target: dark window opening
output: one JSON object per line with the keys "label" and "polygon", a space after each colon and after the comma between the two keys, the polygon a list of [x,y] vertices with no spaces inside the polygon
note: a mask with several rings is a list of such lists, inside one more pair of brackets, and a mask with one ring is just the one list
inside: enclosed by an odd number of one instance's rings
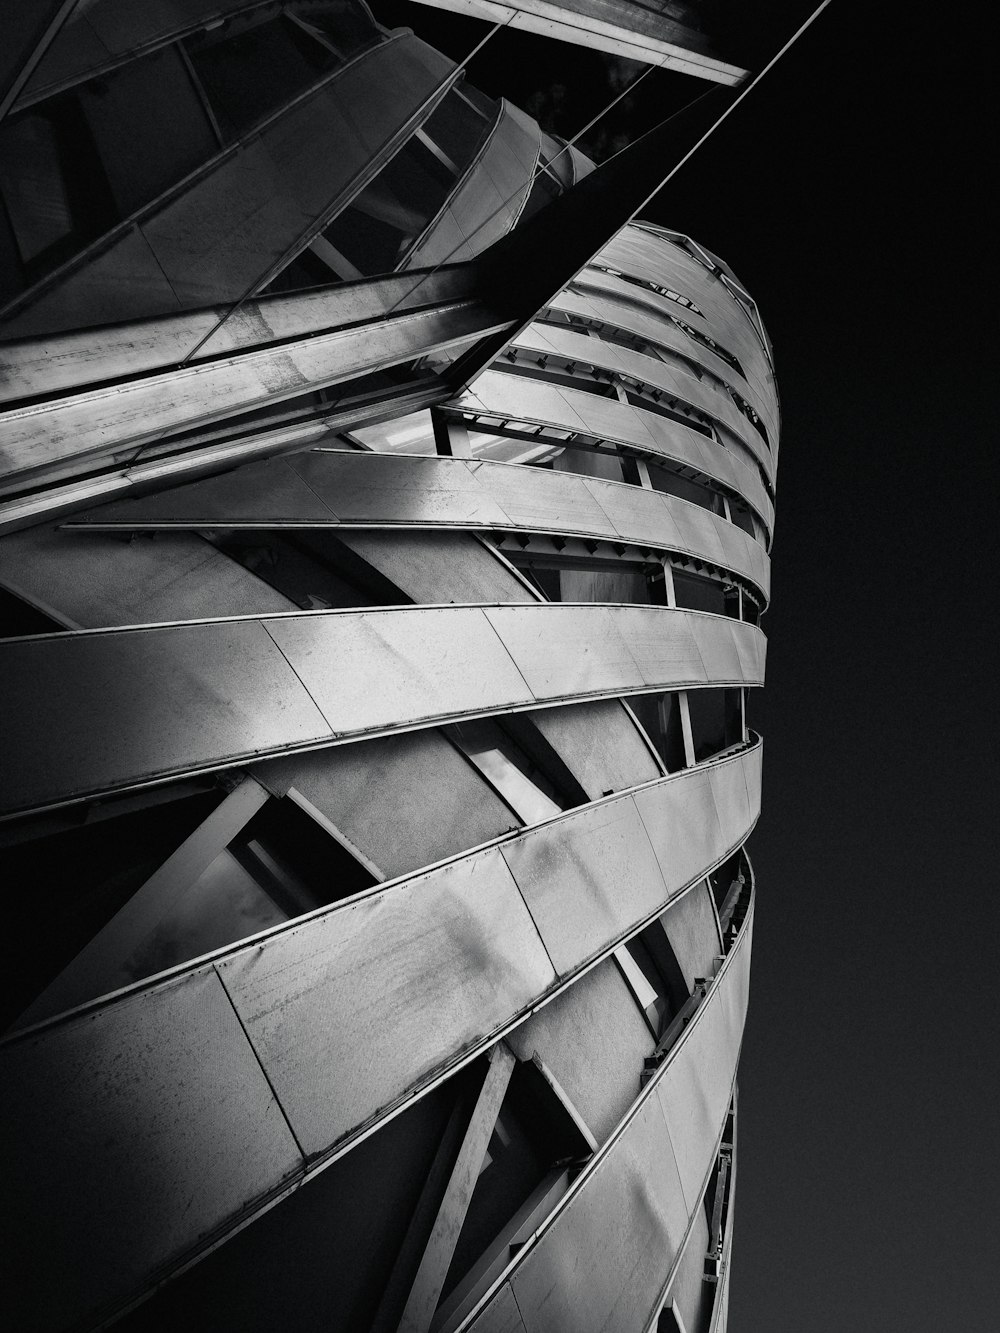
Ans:
{"label": "dark window opening", "polygon": [[331,285],[339,279],[349,278],[349,273],[339,273],[310,249],[306,248],[281,270],[262,290],[268,294],[306,290],[311,288]]}
{"label": "dark window opening", "polygon": [[496,118],[498,108],[491,103],[485,117],[478,109],[470,106],[468,95],[471,90],[464,83],[449,92],[423,125],[423,131],[460,171],[465,171],[482,145],[490,126]]}
{"label": "dark window opening", "polygon": [[80,105],[114,196],[118,216],[126,217],[164,192],[219,151],[219,140],[179,48],[168,47],[125,65],[84,85],[79,91]]}
{"label": "dark window opening", "polygon": [[622,561],[571,559],[507,551],[510,561],[534,583],[549,601],[627,604],[647,605],[661,600],[651,588],[651,580],[660,570],[660,566],[649,566],[637,561]]}
{"label": "dark window opening", "polygon": [[563,1169],[576,1170],[591,1150],[563,1106],[533,1064],[518,1062],[514,1067],[454,1253],[442,1293],[443,1304],[485,1252],[501,1237],[505,1228],[548,1177]]}
{"label": "dark window opening", "polygon": [[0,126],[0,189],[11,242],[6,269],[1,275],[4,296],[11,296],[47,274],[113,225],[118,215],[100,158],[76,96],[64,95],[39,108],[10,119]]}
{"label": "dark window opening", "polygon": [[535,823],[554,816],[563,810],[586,802],[588,797],[555,751],[525,714],[515,714],[499,719],[485,718],[451,725],[441,729],[444,735],[471,763],[525,824]]}
{"label": "dark window opening", "polygon": [[371,887],[377,882],[371,872],[289,797],[269,800],[227,849],[228,853],[264,890],[287,919],[340,900]]}
{"label": "dark window opening", "polygon": [[561,192],[559,186],[547,172],[540,171],[533,182],[521,215],[521,221],[526,220],[559,196]]}
{"label": "dark window opening", "polygon": [[626,394],[628,403],[636,407],[686,427],[710,439],[715,438],[713,427],[695,411],[685,412],[681,407],[673,407],[648,395],[631,391]]}
{"label": "dark window opening", "polygon": [[392,271],[442,206],[456,183],[456,175],[420,138],[412,136],[364,190],[323,232],[323,238],[359,272],[368,276]]}
{"label": "dark window opening", "polygon": [[628,702],[664,764],[668,773],[678,772],[686,766],[683,730],[679,700],[676,693],[666,692],[632,696]]}
{"label": "dark window opening", "polygon": [[644,1010],[654,1035],[658,1040],[689,997],[689,990],[660,918],[629,940],[625,947],[655,995],[655,999]]}
{"label": "dark window opening", "polygon": [[28,602],[0,585],[0,639],[66,631],[66,627]]}
{"label": "dark window opening", "polygon": [[249,29],[238,21],[195,34],[184,41],[185,49],[226,141],[236,140],[250,127],[299,95],[376,37],[376,30],[358,25],[343,28],[342,50],[334,51],[332,43],[323,40],[286,14],[257,22]]}
{"label": "dark window opening", "polygon": [[304,610],[311,610],[409,604],[411,600],[382,575],[331,534],[318,531],[296,533],[224,531],[211,535],[213,544]]}
{"label": "dark window opening", "polygon": [[749,510],[743,505],[730,499],[730,521],[743,531],[761,542],[761,535],[757,530]]}
{"label": "dark window opening", "polygon": [[732,615],[736,613],[729,601],[721,583],[711,579],[694,575],[674,569],[673,574],[674,589],[677,606],[686,609],[708,612],[719,615]]}
{"label": "dark window opening", "polygon": [[223,799],[223,792],[214,790],[152,805],[110,818],[93,819],[94,807],[82,805],[71,812],[79,825],[31,837],[32,823],[4,826],[3,833],[9,839],[22,832],[25,840],[0,847],[0,879],[8,888],[3,954],[2,1023],[5,1027],[41,993]]}
{"label": "dark window opening", "polygon": [[742,717],[740,703],[740,691],[736,689],[694,689],[687,692],[694,746],[695,761],[700,762],[732,746],[742,742]]}
{"label": "dark window opening", "polygon": [[[660,1313],[657,1322],[656,1333],[681,1333],[681,1326],[674,1311],[674,1304],[672,1300],[670,1305],[665,1307]],[[691,1333],[690,1330],[685,1329],[683,1333]]]}
{"label": "dark window opening", "polygon": [[268,800],[259,812],[193,882],[175,886],[165,912],[142,941],[121,960],[119,975],[107,978],[106,990],[138,981],[371,886],[375,878],[289,798]]}
{"label": "dark window opening", "polygon": [[700,507],[716,512],[716,493],[699,483],[682,477],[653,460],[647,460],[648,472],[653,489],[696,504]]}
{"label": "dark window opening", "polygon": [[[461,1131],[463,1106],[470,1110],[483,1077],[475,1065],[434,1089],[154,1295],[115,1325],[124,1333],[175,1333],[179,1328],[210,1329],[215,1333],[273,1333],[277,1329],[309,1330],[324,1327],[340,1333],[371,1333],[372,1328],[395,1329],[422,1251],[407,1248],[408,1232],[429,1212],[432,1221],[439,1197],[425,1198],[439,1153],[454,1146],[451,1126],[456,1120]],[[399,1267],[398,1299],[377,1326],[380,1308]]]}
{"label": "dark window opening", "polygon": [[[28,1018],[43,1017],[146,978],[372,886],[375,877],[290,798],[268,799],[259,811],[194,878],[168,875],[157,884],[154,898],[147,901],[141,935],[115,920],[131,895],[156,872],[181,843],[167,845],[156,837],[160,824],[175,830],[168,810],[156,820],[148,815],[137,829],[137,837],[151,828],[148,854],[135,854],[94,888],[93,901],[105,909],[102,917],[92,910],[87,919],[91,928],[85,937],[80,931],[76,951],[62,960],[63,968],[101,931],[105,931],[95,954],[65,977],[51,975],[47,981],[57,983],[52,992],[41,996],[41,1010]],[[96,857],[98,866],[112,854],[110,844],[133,831],[119,821],[104,826]],[[53,848],[46,842],[39,851],[39,863],[49,863],[55,855],[69,882],[73,877],[64,860],[74,846],[83,855],[78,836],[72,844]]]}

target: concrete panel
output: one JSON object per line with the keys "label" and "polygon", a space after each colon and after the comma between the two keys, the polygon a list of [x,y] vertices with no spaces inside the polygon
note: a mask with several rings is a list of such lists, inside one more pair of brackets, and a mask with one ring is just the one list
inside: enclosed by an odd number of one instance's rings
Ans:
{"label": "concrete panel", "polygon": [[707,1174],[714,1159],[717,1142],[727,1116],[746,1013],[752,933],[752,915],[748,919],[722,973],[672,1053],[667,1071],[654,1087],[668,1127],[688,1207],[692,1211],[700,1204]]}
{"label": "concrete panel", "polygon": [[[697,614],[670,608],[621,606],[614,611],[615,619],[646,685],[675,681],[701,682],[715,677],[715,654],[702,653],[697,638]],[[715,639],[728,640],[730,620],[708,625],[708,632]]]}
{"label": "concrete panel", "polygon": [[130,995],[122,1002],[59,1023],[7,1045],[0,1054],[5,1092],[0,1104],[5,1195],[18,1220],[7,1239],[7,1259],[12,1261],[3,1296],[12,1328],[38,1330],[85,1325],[141,1287],[150,1272],[181,1257],[265,1190],[274,1189],[303,1166],[300,1154],[214,970],[202,968],[197,975]]}
{"label": "concrete panel", "polygon": [[[193,362],[207,361],[233,352],[378,319],[393,307],[412,305],[413,279],[403,275],[387,275],[364,282],[289,293],[262,295],[246,302],[221,324],[216,307],[139,318],[127,323],[53,333],[29,340],[5,344],[4,364],[0,369],[0,399],[6,401],[29,398],[113,379],[127,379],[140,373],[174,368],[199,348]],[[473,296],[469,271],[450,268],[424,278],[420,286],[420,305]]]}
{"label": "concrete panel", "polygon": [[254,348],[202,364],[130,380],[110,390],[102,386],[5,413],[0,469],[11,475],[154,440],[174,432],[248,412],[366,372],[390,366],[487,330],[486,316],[476,302],[455,303],[413,312],[399,312],[367,328],[336,329],[274,347]]}
{"label": "concrete panel", "polygon": [[271,790],[283,794],[291,785],[371,861],[386,878],[407,874],[508,832],[519,822],[507,804],[500,799],[462,755],[434,729],[361,742],[256,765],[253,775]]}
{"label": "concrete panel", "polygon": [[566,531],[613,537],[616,529],[608,519],[601,504],[589,493],[581,479],[563,472],[526,468],[516,465],[477,461],[472,465],[480,482],[502,507],[512,526],[547,531]]}
{"label": "concrete panel", "polygon": [[691,1333],[698,1333],[706,1328],[710,1314],[713,1294],[716,1287],[704,1282],[703,1278],[709,1235],[707,1218],[704,1206],[695,1210],[692,1227],[667,1296],[667,1309],[675,1300],[686,1328]]}
{"label": "concrete panel", "polygon": [[475,467],[462,460],[369,453],[347,453],[325,450],[299,455],[288,462],[344,523],[379,523],[433,525],[454,523],[485,527],[505,524],[505,510],[481,484]]}
{"label": "concrete panel", "polygon": [[[637,307],[654,316],[673,315],[702,337],[689,342],[693,350],[704,348],[703,339],[709,339],[735,356],[742,366],[745,380],[756,395],[775,404],[773,377],[761,344],[754,333],[745,314],[737,306],[725,307],[701,285],[701,266],[689,261],[700,273],[688,275],[677,271],[652,279],[696,301],[701,311],[672,302],[653,291],[590,267],[576,280],[588,296],[607,297],[616,305]],[[640,266],[623,264],[621,270],[642,277],[636,270]],[[611,262],[605,253],[594,262],[604,264]]]}
{"label": "concrete panel", "polygon": [[527,1333],[604,1333],[645,1328],[656,1309],[665,1278],[686,1237],[689,1221],[701,1207],[704,1190],[728,1111],[746,1003],[752,924],[750,916],[727,963],[657,1075],[638,1098],[625,1124],[584,1174],[567,1203],[520,1258],[509,1279]]}
{"label": "concrete panel", "polygon": [[254,620],[108,633],[94,633],[6,641],[2,650],[6,684],[3,699],[4,743],[8,759],[0,792],[0,809],[27,809],[51,799],[66,799],[256,754],[271,748],[329,738],[330,728],[262,625]]}
{"label": "concrete panel", "polygon": [[266,948],[251,946],[218,963],[234,1005],[305,1152],[321,1152],[394,1102],[456,1052],[488,1034],[555,980],[544,949],[498,850],[467,862],[455,863],[273,936]]}
{"label": "concrete panel", "polygon": [[175,523],[178,514],[182,514],[188,527],[230,526],[255,521],[262,525],[301,524],[313,525],[337,522],[337,517],[303,474],[302,461],[311,458],[310,454],[253,462],[224,473],[141,497],[115,501],[82,515],[74,515],[72,521],[99,524],[134,518],[137,526]]}
{"label": "concrete panel", "polygon": [[631,798],[623,798],[594,807],[587,807],[550,825],[544,838],[527,834],[503,844],[502,851],[558,972],[565,973],[627,931],[629,925],[653,913],[669,894]]}
{"label": "concrete panel", "polygon": [[673,1256],[682,1242],[688,1217],[667,1132],[655,1098],[647,1098],[587,1181],[515,1271],[510,1280],[527,1333],[628,1333],[645,1327]]}
{"label": "concrete panel", "polygon": [[[659,681],[643,680],[625,643],[615,630],[623,609],[537,603],[523,606],[418,608],[313,613],[261,620],[235,620],[5,641],[0,646],[0,662],[8,677],[8,690],[0,698],[0,720],[7,729],[10,778],[0,790],[0,807],[13,812],[181,773],[198,771],[324,741],[593,692],[606,695],[653,684],[665,689],[699,683],[678,672]],[[665,625],[681,624],[692,613],[650,607]],[[32,706],[40,686],[48,703],[43,714]],[[93,744],[101,736],[116,736],[113,746]]]}
{"label": "concrete panel", "polygon": [[[773,439],[777,435],[778,424],[773,385],[762,384],[757,376],[753,383],[702,342],[693,339],[670,319],[671,303],[650,294],[650,305],[642,301],[640,292],[633,288],[630,293],[620,285],[613,291],[606,282],[604,291],[590,287],[591,281],[600,281],[603,275],[586,269],[581,279],[587,286],[561,292],[550,304],[552,309],[577,314],[646,339],[653,348],[660,346],[693,362],[724,382],[733,386],[755,409],[764,420]],[[685,312],[678,309],[675,315],[686,324]],[[725,346],[720,334],[716,341]]]}
{"label": "concrete panel", "polygon": [[482,611],[455,608],[444,612],[416,609],[404,612],[360,612],[355,614],[281,619],[266,622],[268,629],[336,733],[345,734],[495,707],[499,702],[530,703],[532,697]]}
{"label": "concrete panel", "polygon": [[536,598],[525,584],[481,542],[471,535],[462,533],[354,532],[339,533],[340,540],[388,578],[417,604],[505,602],[534,602]]}
{"label": "concrete panel", "polygon": [[[763,632],[757,627],[727,618],[702,613],[692,619],[692,631],[703,661],[711,668],[709,673],[714,680],[735,683],[755,681],[762,683],[764,677],[758,673],[762,662],[756,646],[764,639]],[[744,675],[744,663],[749,674]]]}
{"label": "concrete panel", "polygon": [[484,614],[499,636],[521,675],[537,699],[639,688],[645,683],[618,628],[618,613],[606,607],[581,608],[573,605],[537,604],[520,608],[488,609]]}
{"label": "concrete panel", "polygon": [[[623,272],[677,291],[694,302],[698,309],[680,308],[678,312],[686,321],[736,354],[747,373],[762,385],[767,385],[770,365],[762,340],[752,320],[718,275],[711,272],[682,246],[634,227],[628,227],[607,244],[595,262],[611,266]],[[664,299],[650,292],[653,300],[662,305]],[[619,285],[619,280],[608,278],[612,286]]]}
{"label": "concrete panel", "polygon": [[666,782],[636,793],[634,799],[666,882],[679,885],[700,877],[699,873],[722,858],[745,834],[759,811],[759,782],[754,785],[755,801],[751,804],[747,795],[745,772],[748,768],[752,778],[756,751],[752,749],[704,768],[676,775]]}
{"label": "concrete panel", "polygon": [[641,737],[633,720],[617,700],[596,700],[586,703],[531,711],[531,721],[558,754],[580,784],[590,800],[596,800],[613,792],[657,778],[660,772],[647,746]]}
{"label": "concrete panel", "polygon": [[610,958],[596,967],[509,1034],[505,1040],[520,1060],[530,1060],[535,1051],[550,1070],[599,1144],[604,1143],[638,1096],[643,1059],[651,1053],[656,1042],[615,962]]}
{"label": "concrete panel", "polygon": [[132,540],[100,533],[66,532],[47,527],[12,533],[0,538],[0,582],[29,600],[49,606],[74,626],[88,628],[237,615],[263,614],[296,610],[294,603],[194,533],[177,532]]}
{"label": "concrete panel", "polygon": [[662,927],[671,945],[689,992],[694,990],[695,978],[710,978],[714,975],[720,950],[718,927],[709,890],[704,883],[699,883],[671,905],[660,921]]}

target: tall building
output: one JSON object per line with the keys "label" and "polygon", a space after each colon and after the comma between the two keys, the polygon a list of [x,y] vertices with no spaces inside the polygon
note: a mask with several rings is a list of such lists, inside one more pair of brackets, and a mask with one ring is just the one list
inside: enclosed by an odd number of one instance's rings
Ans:
{"label": "tall building", "polygon": [[[662,177],[672,129],[657,129],[599,168],[508,102],[490,99],[412,30],[386,28],[362,1],[79,0],[9,14],[0,131],[0,586],[3,756],[0,870],[6,893],[2,1130],[7,1326],[29,1330],[296,1330],[518,1333],[725,1329],[734,1203],[737,1063],[748,993],[754,878],[743,846],[759,814],[761,741],[746,725],[746,691],[761,685],[779,419],[770,345],[753,301],[728,266],[686,236],[631,218]],[[709,55],[686,4],[446,4],[732,83],[740,72]]]}

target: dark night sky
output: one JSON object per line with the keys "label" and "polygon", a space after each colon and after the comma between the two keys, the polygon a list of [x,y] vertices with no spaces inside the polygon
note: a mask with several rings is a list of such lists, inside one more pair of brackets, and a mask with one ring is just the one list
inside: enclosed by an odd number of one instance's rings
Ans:
{"label": "dark night sky", "polygon": [[[691,235],[725,258],[758,301],[774,344],[784,411],[767,689],[755,712],[765,739],[764,816],[750,844],[759,882],[751,1006],[741,1068],[741,1136],[731,1312],[733,1333],[992,1330],[1000,1326],[994,1290],[998,1235],[996,988],[996,690],[990,622],[997,486],[987,439],[988,347],[995,348],[984,181],[995,159],[986,142],[988,75],[974,69],[983,31],[956,11],[936,11],[929,29],[914,6],[859,6],[837,0],[645,213]],[[571,135],[591,113],[580,70],[600,106],[621,69],[551,44],[506,35],[470,69],[472,82],[556,116],[559,132]],[[639,130],[701,89],[692,79],[654,74],[610,133]],[[805,2],[752,6],[767,22],[739,39],[773,52],[812,7]],[[466,50],[483,29],[468,25]]]}

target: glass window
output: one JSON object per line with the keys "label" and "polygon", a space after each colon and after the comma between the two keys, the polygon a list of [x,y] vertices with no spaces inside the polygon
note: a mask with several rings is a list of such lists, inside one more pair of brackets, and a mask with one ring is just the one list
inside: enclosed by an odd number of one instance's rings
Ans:
{"label": "glass window", "polygon": [[226,140],[232,140],[315,83],[342,62],[342,57],[327,44],[287,16],[280,16],[247,29],[233,31],[233,24],[200,32],[185,40],[185,48]]}
{"label": "glass window", "polygon": [[117,218],[104,171],[76,97],[66,96],[54,100],[44,108],[7,120],[0,127],[0,193],[15,254],[8,255],[4,283],[10,295],[48,272],[88,242],[108,229]]}
{"label": "glass window", "polygon": [[677,694],[672,692],[663,692],[634,696],[629,699],[629,703],[660,756],[668,772],[678,772],[686,766],[680,706]]}
{"label": "glass window", "polygon": [[444,203],[456,182],[455,173],[424,143],[413,135],[365,189],[322,233],[332,246],[363,274],[370,275],[392,271]]}
{"label": "glass window", "polygon": [[726,696],[739,692],[717,689],[696,689],[687,691],[696,762],[706,759],[735,743],[738,738],[734,734],[732,701]]}
{"label": "glass window", "polygon": [[[172,186],[219,151],[219,144],[199,94],[178,48],[170,47],[130,63],[100,79],[93,80],[80,90],[80,107],[91,132],[114,195],[118,216],[125,217]],[[162,131],[169,124],[169,134]]]}
{"label": "glass window", "polygon": [[714,509],[713,492],[704,486],[679,476],[653,460],[646,460],[652,488],[663,493],[669,494],[696,504],[703,508]]}
{"label": "glass window", "polygon": [[726,596],[721,583],[714,580],[683,572],[675,568],[673,572],[673,578],[676,602],[678,607],[721,615],[727,614]]}
{"label": "glass window", "polygon": [[448,93],[423,126],[424,132],[447,156],[460,171],[464,171],[475,156],[484,140],[496,113],[496,106],[488,117],[476,112],[470,113],[470,105],[457,90],[453,90]]}
{"label": "glass window", "polygon": [[522,221],[535,213],[559,196],[560,192],[558,185],[546,172],[541,171],[534,179],[522,213]]}
{"label": "glass window", "polygon": [[29,114],[4,127],[0,157],[0,179],[9,218],[17,240],[22,259],[28,261],[71,234],[74,225],[69,193],[63,171],[57,127],[45,114]]}

